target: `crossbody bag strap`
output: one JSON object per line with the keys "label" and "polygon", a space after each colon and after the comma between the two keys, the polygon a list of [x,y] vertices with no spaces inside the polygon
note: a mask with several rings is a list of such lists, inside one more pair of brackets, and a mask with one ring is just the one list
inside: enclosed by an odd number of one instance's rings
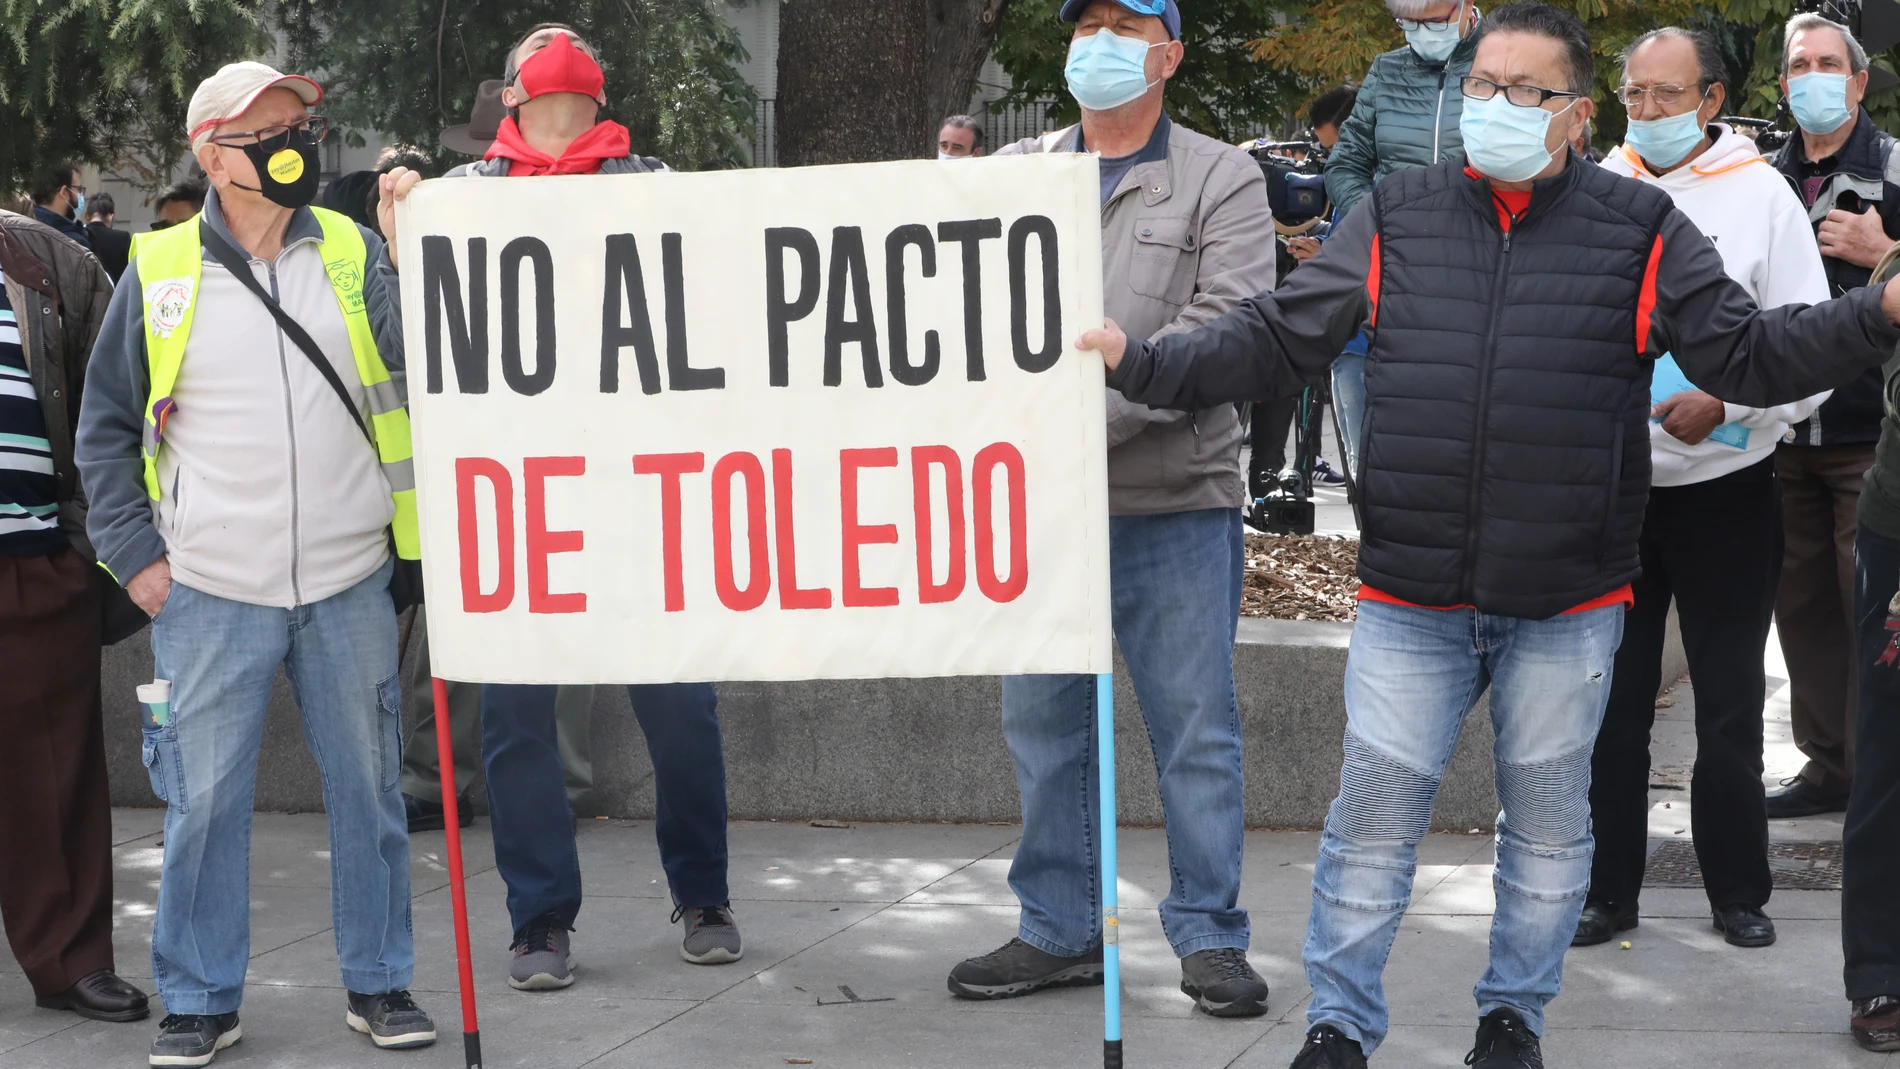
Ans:
{"label": "crossbody bag strap", "polygon": [[201,241],[211,255],[253,293],[272,315],[282,330],[309,359],[332,388],[361,431],[374,449],[374,438],[333,366],[306,330],[284,311],[279,302],[265,291],[252,272],[249,261],[206,221],[200,220]]}

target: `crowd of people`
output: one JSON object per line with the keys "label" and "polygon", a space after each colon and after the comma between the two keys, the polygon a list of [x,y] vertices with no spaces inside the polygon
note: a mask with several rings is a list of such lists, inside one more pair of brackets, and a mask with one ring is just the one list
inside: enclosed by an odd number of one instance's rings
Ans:
{"label": "crowd of people", "polygon": [[[1848,29],[1814,14],[1788,20],[1781,86],[1800,130],[1772,160],[1720,119],[1732,91],[1716,44],[1700,30],[1661,26],[1624,52],[1617,95],[1629,133],[1599,165],[1588,158],[1596,61],[1580,21],[1535,0],[1480,13],[1469,0],[1383,0],[1409,42],[1312,106],[1332,226],[1279,248],[1263,170],[1251,155],[1172,122],[1165,91],[1186,56],[1177,0],[1065,0],[1058,16],[1074,30],[1065,73],[1082,121],[993,151],[1099,156],[1105,324],[1076,341],[1106,360],[1112,621],[1154,746],[1172,875],[1159,915],[1188,998],[1215,1018],[1268,1012],[1241,897],[1243,761],[1232,661],[1244,561],[1240,403],[1295,397],[1346,353],[1363,365],[1364,429],[1353,477],[1363,519],[1340,786],[1320,841],[1303,959],[1313,996],[1295,1069],[1360,1069],[1390,1031],[1380,977],[1405,910],[1435,794],[1465,718],[1488,691],[1500,802],[1490,966],[1475,988],[1479,1069],[1543,1069],[1540,1037],[1568,954],[1637,926],[1647,839],[1649,748],[1667,615],[1676,608],[1697,692],[1693,835],[1715,929],[1740,948],[1772,944],[1767,820],[1846,809],[1843,929],[1851,1034],[1868,1050],[1900,1049],[1900,558],[1900,418],[1880,370],[1900,339],[1900,293],[1874,274],[1900,233],[1900,160],[1862,107],[1868,58]],[[27,213],[0,212],[0,636],[10,656],[4,711],[19,760],[2,786],[14,878],[0,883],[0,919],[40,1005],[111,1022],[146,1018],[149,996],[116,975],[99,650],[146,627],[164,690],[144,701],[143,762],[168,815],[151,961],[164,1016],[149,1064],[202,1067],[242,1036],[251,817],[265,708],[274,674],[288,673],[322,777],[346,1024],[383,1049],[430,1045],[436,1026],[414,998],[408,835],[473,815],[467,791],[480,762],[512,929],[510,986],[532,992],[571,986],[582,885],[572,806],[588,786],[589,688],[448,683],[444,710],[454,738],[455,798],[445,798],[427,723],[404,744],[398,626],[419,557],[394,207],[430,169],[430,155],[401,147],[319,192],[320,85],[247,61],[226,66],[196,89],[186,123],[201,181],[166,192],[151,232],[124,235],[113,202],[68,165],[35,183]],[[994,1000],[1104,981],[1093,676],[1006,678],[1001,722],[1021,787],[1023,830],[1008,876],[1022,913],[1011,938],[949,970],[952,995]],[[454,179],[666,171],[602,112],[606,78],[584,33],[548,23],[528,29],[443,146],[479,159],[447,172]],[[658,843],[685,962],[717,966],[744,954],[728,891],[724,763],[712,685],[629,687],[655,769]],[[1772,794],[1763,789],[1764,648],[1778,623],[1807,768]],[[983,156],[981,124],[956,114],[936,134],[940,160]]]}

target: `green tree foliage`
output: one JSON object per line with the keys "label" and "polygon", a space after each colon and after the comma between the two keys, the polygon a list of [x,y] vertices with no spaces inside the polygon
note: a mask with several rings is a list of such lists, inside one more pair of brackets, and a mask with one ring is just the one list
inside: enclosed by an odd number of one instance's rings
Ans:
{"label": "green tree foliage", "polygon": [[[1310,96],[1310,77],[1302,71],[1254,62],[1247,43],[1277,28],[1282,20],[1307,8],[1304,0],[1190,0],[1182,5],[1185,60],[1166,91],[1169,115],[1190,128],[1224,140],[1236,140],[1260,128],[1278,125]],[[1060,122],[1074,122],[1080,114],[1066,89],[1064,69],[1073,28],[1057,20],[1061,0],[1014,0],[1008,6],[992,53],[1011,77],[1012,87],[1002,104],[1017,105],[1046,98],[1057,102],[1051,113]]]}
{"label": "green tree foliage", "polygon": [[259,25],[260,0],[0,0],[0,139],[0,193],[26,187],[37,173],[63,162],[102,164],[149,190],[168,184],[170,168],[188,146],[184,124],[188,101],[199,83],[224,63],[261,54],[270,41]]}
{"label": "green tree foliage", "polygon": [[444,127],[466,122],[479,84],[502,76],[507,52],[531,26],[544,21],[571,23],[600,50],[608,102],[603,114],[629,127],[635,152],[657,156],[680,170],[742,163],[751,137],[755,96],[733,67],[747,56],[713,0],[297,0],[280,0],[278,11],[296,66],[321,73],[330,95],[322,107],[332,119],[355,131],[374,131],[436,153],[441,163],[466,162],[438,148],[437,136]]}
{"label": "green tree foliage", "polygon": [[[1741,87],[1741,113],[1761,118],[1776,118],[1781,102],[1779,76],[1783,53],[1782,45],[1785,22],[1795,9],[1795,0],[1723,0],[1716,6],[1735,37],[1745,39],[1752,36],[1752,46],[1746,50],[1751,61],[1745,86]],[[1869,94],[1863,103],[1879,129],[1891,131],[1900,128],[1900,86]],[[1900,47],[1870,57],[1871,64],[1889,71],[1900,71]],[[1782,125],[1791,128],[1793,122],[1784,116]]]}

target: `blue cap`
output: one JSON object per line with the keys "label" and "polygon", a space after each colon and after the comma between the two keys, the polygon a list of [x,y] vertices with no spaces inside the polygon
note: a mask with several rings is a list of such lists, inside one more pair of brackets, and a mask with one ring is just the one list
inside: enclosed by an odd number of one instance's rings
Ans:
{"label": "blue cap", "polygon": [[[1176,0],[1113,0],[1119,5],[1136,14],[1157,17],[1161,19],[1171,39],[1179,40],[1181,35],[1181,16]],[[1065,0],[1059,12],[1059,20],[1069,23],[1076,22],[1092,0]]]}

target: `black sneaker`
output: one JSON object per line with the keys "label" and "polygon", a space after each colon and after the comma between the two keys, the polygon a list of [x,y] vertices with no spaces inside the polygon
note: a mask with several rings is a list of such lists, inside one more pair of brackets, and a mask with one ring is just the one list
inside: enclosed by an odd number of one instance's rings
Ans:
{"label": "black sneaker", "polygon": [[1367,1069],[1367,1062],[1360,1044],[1347,1037],[1334,1026],[1322,1024],[1309,1029],[1304,1044],[1292,1063],[1290,1069]]}
{"label": "black sneaker", "polygon": [[1267,1011],[1268,985],[1250,965],[1244,950],[1233,948],[1218,948],[1194,952],[1181,960],[1182,974],[1180,990],[1196,1000],[1196,1007],[1210,1015],[1220,1017],[1251,1017],[1263,1015]]}
{"label": "black sneaker", "polygon": [[1335,486],[1344,486],[1347,481],[1346,476],[1336,470],[1323,458],[1317,458],[1314,463],[1313,481],[1316,485]]}
{"label": "black sneaker", "polygon": [[406,989],[380,994],[362,994],[349,991],[346,1022],[352,1030],[369,1036],[377,1047],[385,1049],[407,1049],[430,1046],[436,1041],[436,1032],[432,1021],[416,1004]]}
{"label": "black sneaker", "polygon": [[[408,830],[411,834],[424,831],[445,829],[445,816],[444,807],[440,801],[430,801],[405,793],[403,797],[407,820]],[[458,795],[458,826],[465,829],[472,826],[474,818],[473,809],[467,795]]]}
{"label": "black sneaker", "polygon": [[1103,955],[1100,947],[1078,957],[1066,957],[1046,953],[1016,938],[996,950],[960,963],[949,974],[948,990],[960,998],[984,1000],[1018,997],[1051,987],[1095,986],[1104,983]]}
{"label": "black sneaker", "polygon": [[239,1041],[242,1035],[237,1012],[218,1015],[196,1015],[174,1014],[166,1016],[161,1023],[159,1035],[151,1047],[148,1062],[152,1067],[200,1067],[210,1065],[217,1053]]}
{"label": "black sneaker", "polygon": [[1509,1009],[1497,1009],[1480,1019],[1473,1048],[1464,1063],[1476,1069],[1544,1069],[1539,1038],[1528,1027],[1517,1013]]}

